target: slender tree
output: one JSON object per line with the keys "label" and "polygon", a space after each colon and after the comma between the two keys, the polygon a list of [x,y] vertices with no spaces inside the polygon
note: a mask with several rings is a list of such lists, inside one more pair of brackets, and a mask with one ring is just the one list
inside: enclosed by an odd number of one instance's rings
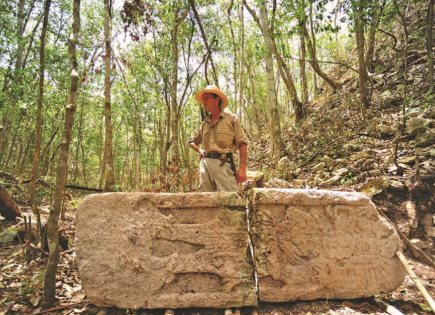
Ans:
{"label": "slender tree", "polygon": [[427,12],[427,19],[426,23],[427,31],[427,37],[426,44],[428,63],[428,77],[429,93],[434,93],[434,72],[433,41],[433,37],[434,15],[434,0],[429,0]]}
{"label": "slender tree", "polygon": [[242,4],[240,6],[240,10],[239,14],[240,18],[240,52],[239,75],[239,100],[238,105],[239,103],[239,109],[237,113],[240,119],[244,118],[243,117],[243,104],[244,82],[244,66],[243,66],[245,59],[245,37],[244,8]]}
{"label": "slender tree", "polygon": [[409,38],[408,16],[409,8],[409,4],[408,0],[405,1],[404,6],[404,11],[402,12],[397,1],[398,0],[394,0],[394,5],[397,12],[400,18],[401,23],[403,28],[403,41],[404,41],[402,50],[403,60],[403,67],[404,65],[403,74],[403,99],[401,109],[402,107],[402,122],[401,127],[402,131],[405,127],[407,118],[406,113],[406,106],[408,99],[408,67],[409,69],[408,60]]}
{"label": "slender tree", "polygon": [[386,0],[383,0],[379,2],[375,2],[372,10],[372,16],[371,21],[369,24],[368,45],[365,57],[367,70],[372,72],[373,70],[372,64],[374,56],[375,46],[376,40],[376,36],[379,24],[382,17],[383,11],[385,6]]}
{"label": "slender tree", "polygon": [[62,207],[64,190],[66,182],[69,150],[72,134],[72,130],[74,122],[74,115],[76,108],[79,79],[78,65],[76,53],[77,45],[79,39],[80,25],[80,8],[81,0],[73,0],[73,12],[72,33],[68,42],[68,54],[71,65],[69,94],[68,101],[65,108],[64,129],[57,166],[56,179],[54,198],[53,209],[50,213],[48,220],[48,229],[47,233],[49,250],[49,256],[46,269],[44,283],[44,303],[48,305],[55,303],[56,275],[59,258],[58,223]]}
{"label": "slender tree", "polygon": [[171,35],[171,70],[170,102],[171,114],[170,118],[171,120],[170,127],[171,125],[171,163],[174,171],[178,173],[179,164],[180,160],[179,149],[179,117],[180,113],[177,99],[178,81],[178,63],[179,57],[178,38],[180,25],[185,18],[189,10],[180,11],[182,10],[176,6],[173,6],[172,12],[173,16]]}
{"label": "slender tree", "polygon": [[266,66],[267,88],[268,101],[270,107],[272,148],[272,156],[274,161],[277,161],[280,157],[280,155],[284,148],[281,136],[280,118],[279,116],[277,95],[272,55],[272,35],[270,32],[265,0],[261,0],[259,3],[260,15],[260,21],[263,31],[263,37],[265,49],[265,62]]}
{"label": "slender tree", "polygon": [[369,106],[367,87],[368,76],[365,55],[365,46],[364,23],[364,6],[362,0],[358,0],[353,2],[352,3],[354,18],[354,22],[356,42],[357,47],[358,59],[359,85],[359,96],[361,104],[366,108],[370,107]]}
{"label": "slender tree", "polygon": [[32,206],[33,212],[37,214],[37,228],[39,233],[40,223],[40,218],[38,209],[35,202],[35,196],[36,180],[38,177],[41,146],[42,122],[42,114],[44,95],[44,87],[45,65],[45,57],[46,35],[48,24],[49,13],[51,2],[51,0],[46,0],[44,7],[44,15],[42,28],[40,38],[39,65],[39,81],[38,90],[37,107],[35,127],[35,144],[33,156],[32,171],[30,186],[30,201]]}
{"label": "slender tree", "polygon": [[105,178],[104,191],[112,191],[115,184],[114,170],[113,149],[112,139],[113,137],[112,114],[111,99],[111,28],[112,19],[111,14],[112,4],[112,0],[104,0],[104,26],[105,48],[104,66],[105,70],[104,83],[104,106],[105,128],[104,157],[105,155]]}
{"label": "slender tree", "polygon": [[[17,5],[17,10],[16,14],[17,18],[16,31],[16,38],[17,44],[16,49],[15,66],[12,77],[12,84],[9,86],[9,103],[16,108],[18,100],[17,89],[21,84],[24,53],[24,47],[25,43],[24,39],[25,21],[25,0],[18,0]],[[0,141],[0,152],[3,161],[6,155],[7,156],[6,163],[2,162],[7,166],[9,161],[10,154],[13,148],[15,140],[16,130],[12,134],[9,154],[6,154],[9,137],[9,131],[11,130],[12,118],[9,111],[9,107],[7,107],[2,118],[2,127],[0,131],[1,138]],[[6,83],[4,87],[8,87]]]}
{"label": "slender tree", "polygon": [[300,74],[302,93],[302,103],[306,103],[308,100],[308,86],[306,74],[306,69],[305,65],[306,59],[306,50],[304,30],[306,27],[305,0],[300,0],[299,3],[298,17],[299,21],[299,27],[300,49]]}
{"label": "slender tree", "polygon": [[[309,12],[310,28],[310,32],[312,40],[313,48],[313,55],[316,55],[316,38],[314,28],[313,8],[313,4],[310,0]],[[317,75],[316,71],[312,68],[313,74],[313,96],[316,97],[318,93],[317,76]],[[341,0],[337,0],[338,3]],[[338,39],[337,41],[338,44]],[[338,38],[338,34],[337,37]]]}

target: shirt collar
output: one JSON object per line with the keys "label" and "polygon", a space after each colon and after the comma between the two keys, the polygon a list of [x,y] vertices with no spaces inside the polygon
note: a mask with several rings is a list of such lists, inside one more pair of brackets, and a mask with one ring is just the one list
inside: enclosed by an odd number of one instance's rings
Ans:
{"label": "shirt collar", "polygon": [[[219,115],[219,120],[224,118],[224,111],[221,111]],[[210,113],[205,119],[209,122],[210,122],[212,117]]]}

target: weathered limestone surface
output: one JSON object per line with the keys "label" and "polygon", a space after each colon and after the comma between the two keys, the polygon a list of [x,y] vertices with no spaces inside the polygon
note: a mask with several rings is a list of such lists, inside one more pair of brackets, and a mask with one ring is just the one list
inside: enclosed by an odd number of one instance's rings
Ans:
{"label": "weathered limestone surface", "polygon": [[380,217],[370,199],[359,193],[298,189],[252,189],[250,197],[251,212],[250,217],[256,267],[259,283],[259,300],[273,302],[325,298],[351,298],[366,297],[395,289],[404,281],[404,270],[395,255],[400,245],[400,240],[394,229],[384,218]]}
{"label": "weathered limestone surface", "polygon": [[[235,193],[191,193],[187,194],[113,193],[90,195],[82,201],[77,212],[76,235],[76,251],[82,284],[90,301],[98,306],[116,306],[120,308],[147,308],[228,307],[257,305],[257,290],[254,280],[253,261],[258,278],[259,301],[275,302],[327,298],[351,298],[366,297],[396,289],[404,281],[404,270],[395,255],[400,246],[400,239],[391,225],[378,214],[370,199],[359,193],[296,189],[252,189],[249,196],[250,210],[250,227],[246,223],[245,202]],[[255,256],[253,260],[248,249],[248,229],[250,230]]]}
{"label": "weathered limestone surface", "polygon": [[119,193],[107,193],[87,196],[77,209],[76,238],[76,250],[81,280],[89,301],[100,306],[116,306],[120,308],[164,308],[248,306],[257,304],[257,298],[252,265],[248,247],[248,235],[246,224],[245,202],[234,193],[193,193],[185,194]]}

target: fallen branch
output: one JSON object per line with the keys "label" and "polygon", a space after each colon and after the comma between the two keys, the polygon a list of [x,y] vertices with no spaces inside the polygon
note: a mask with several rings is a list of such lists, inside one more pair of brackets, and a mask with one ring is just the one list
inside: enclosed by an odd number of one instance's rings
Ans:
{"label": "fallen branch", "polygon": [[15,182],[13,183],[18,183],[18,182],[12,174],[2,171],[0,171],[0,178],[4,178],[8,180]]}
{"label": "fallen branch", "polygon": [[435,262],[427,255],[420,249],[413,244],[406,236],[403,232],[400,231],[396,224],[389,219],[380,209],[378,209],[379,214],[381,214],[395,229],[404,243],[406,244],[414,258],[418,259],[422,262],[430,266],[435,269]]}
{"label": "fallen branch", "polygon": [[406,243],[412,254],[416,259],[420,259],[423,262],[429,265],[433,268],[435,269],[435,264],[433,260],[425,253],[420,249],[413,244],[401,231],[399,234],[404,242]]}
{"label": "fallen branch", "polygon": [[435,313],[435,302],[426,289],[420,280],[411,268],[411,267],[408,261],[401,251],[397,251],[396,255],[399,259],[405,268],[412,281],[413,281],[425,299],[428,303],[433,312]]}
{"label": "fallen branch", "polygon": [[398,310],[398,309],[391,305],[378,298],[374,298],[374,301],[379,304],[384,308],[384,311],[391,315],[404,315],[403,313]]}
{"label": "fallen branch", "polygon": [[76,185],[66,185],[66,188],[82,190],[91,191],[99,192],[103,192],[103,189],[97,188],[87,187]]}
{"label": "fallen branch", "polygon": [[44,255],[48,257],[49,253],[43,249],[31,243],[29,243],[29,247],[30,247],[40,252]]}
{"label": "fallen branch", "polygon": [[[46,188],[50,188],[51,184],[47,183],[47,182],[40,178],[38,178],[37,180],[36,178],[36,183]],[[22,184],[27,184],[31,182],[31,179],[25,179],[20,182]]]}
{"label": "fallen branch", "polygon": [[[64,186],[67,188],[81,190],[92,191],[99,192],[103,192],[103,189],[97,188],[88,187],[77,185],[72,184],[68,184]],[[48,183],[43,180],[43,179],[40,178],[36,180],[36,184],[37,183],[47,188],[50,188],[51,186],[52,185]],[[21,184],[25,184],[30,183],[30,179],[25,179],[20,182]]]}
{"label": "fallen branch", "polygon": [[35,313],[33,313],[33,315],[37,315],[46,313],[55,311],[62,310],[66,309],[70,307],[85,303],[87,303],[86,301],[82,301],[82,302],[73,303],[64,305],[62,305],[45,310]]}

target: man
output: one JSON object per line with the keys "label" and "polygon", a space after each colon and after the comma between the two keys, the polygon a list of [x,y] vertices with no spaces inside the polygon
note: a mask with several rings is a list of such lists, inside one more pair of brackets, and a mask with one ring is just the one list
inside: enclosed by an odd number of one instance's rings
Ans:
{"label": "man", "polygon": [[[197,130],[189,140],[190,146],[199,153],[200,161],[200,185],[198,191],[202,192],[215,191],[239,191],[238,183],[243,183],[246,179],[247,139],[239,120],[237,116],[224,110],[228,103],[228,98],[220,89],[212,85],[210,85],[195,94],[195,99],[202,104],[204,108],[209,114],[204,120]],[[232,154],[238,150],[239,152],[239,168],[236,172],[236,170]],[[199,147],[202,143],[203,148]]]}

